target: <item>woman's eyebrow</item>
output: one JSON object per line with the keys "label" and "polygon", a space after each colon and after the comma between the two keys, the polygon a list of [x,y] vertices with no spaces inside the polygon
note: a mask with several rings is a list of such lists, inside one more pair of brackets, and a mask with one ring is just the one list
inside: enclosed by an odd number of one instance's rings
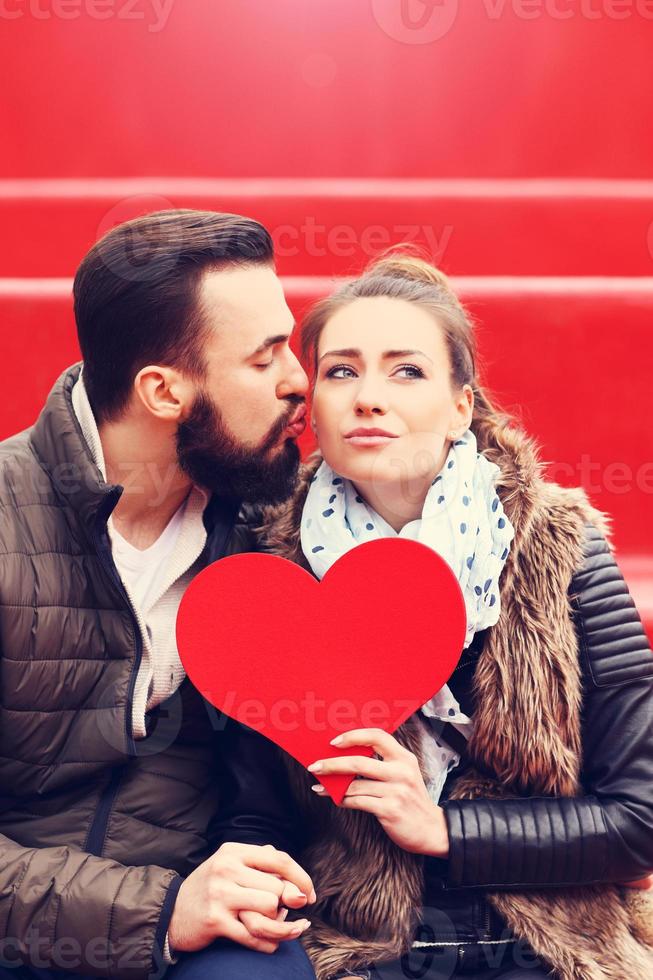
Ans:
{"label": "woman's eyebrow", "polygon": [[418,355],[424,357],[432,363],[433,363],[432,359],[422,351],[415,349],[405,349],[403,350],[393,350],[384,352],[383,357],[385,359],[393,359],[399,357],[408,357]]}
{"label": "woman's eyebrow", "polygon": [[357,358],[362,357],[360,349],[348,348],[346,349],[341,349],[325,352],[319,359],[318,363],[322,361],[325,357],[333,356]]}
{"label": "woman's eyebrow", "polygon": [[[406,349],[404,350],[393,350],[385,351],[382,356],[383,359],[394,359],[400,357],[405,357],[419,355],[424,357],[432,363],[432,359],[423,352],[419,350]],[[360,349],[348,348],[329,351],[324,353],[319,359],[318,363],[327,357],[332,356],[358,358],[362,357]]]}

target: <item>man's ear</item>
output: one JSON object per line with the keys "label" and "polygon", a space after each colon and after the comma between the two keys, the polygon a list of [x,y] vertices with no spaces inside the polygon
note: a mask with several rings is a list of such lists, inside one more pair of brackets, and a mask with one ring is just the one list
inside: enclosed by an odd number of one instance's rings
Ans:
{"label": "man's ear", "polygon": [[140,370],[134,380],[134,394],[141,406],[151,415],[163,421],[178,421],[186,415],[193,401],[193,387],[190,381],[173,368],[159,365],[148,365]]}

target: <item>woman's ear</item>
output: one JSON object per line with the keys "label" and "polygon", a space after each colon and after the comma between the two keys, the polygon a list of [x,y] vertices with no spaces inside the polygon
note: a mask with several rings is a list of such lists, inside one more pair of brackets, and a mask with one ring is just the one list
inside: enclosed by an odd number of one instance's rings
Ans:
{"label": "woman's ear", "polygon": [[461,390],[460,396],[456,404],[456,414],[455,427],[461,436],[470,426],[473,418],[474,400],[473,390],[469,384],[464,384]]}

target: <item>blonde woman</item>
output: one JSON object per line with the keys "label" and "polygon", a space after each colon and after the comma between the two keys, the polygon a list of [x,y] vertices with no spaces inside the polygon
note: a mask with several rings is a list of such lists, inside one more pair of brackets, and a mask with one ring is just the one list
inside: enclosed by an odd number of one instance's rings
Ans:
{"label": "blonde woman", "polygon": [[[375,729],[344,734],[340,747],[372,746],[374,759],[351,755],[335,760],[316,760],[310,772],[289,763],[295,802],[308,840],[300,859],[315,881],[319,904],[304,942],[320,980],[336,977],[559,977],[563,980],[598,980],[653,977],[653,922],[646,892],[622,887],[653,870],[653,659],[644,631],[610,548],[607,518],[592,507],[581,489],[565,489],[544,479],[535,445],[507,415],[498,412],[478,381],[472,323],[444,275],[422,259],[395,253],[376,262],[364,274],[315,306],[302,325],[302,352],[313,373],[312,423],[321,451],[306,464],[295,499],[268,514],[260,531],[262,548],[299,562],[319,579],[350,548],[381,537],[406,537],[429,545],[446,559],[461,584],[467,611],[467,633],[461,659],[448,685],[392,736]],[[317,772],[356,774],[341,806],[336,807],[312,776]]]}

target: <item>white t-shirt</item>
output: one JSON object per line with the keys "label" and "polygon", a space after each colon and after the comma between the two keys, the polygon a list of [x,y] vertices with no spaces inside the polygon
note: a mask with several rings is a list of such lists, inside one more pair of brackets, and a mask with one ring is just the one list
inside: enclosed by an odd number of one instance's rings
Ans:
{"label": "white t-shirt", "polygon": [[146,549],[140,550],[128,542],[116,529],[112,521],[110,528],[113,558],[121,578],[142,616],[145,620],[149,611],[161,596],[167,584],[168,569],[167,563],[174,550],[183,522],[187,498],[174,514],[157,540]]}

